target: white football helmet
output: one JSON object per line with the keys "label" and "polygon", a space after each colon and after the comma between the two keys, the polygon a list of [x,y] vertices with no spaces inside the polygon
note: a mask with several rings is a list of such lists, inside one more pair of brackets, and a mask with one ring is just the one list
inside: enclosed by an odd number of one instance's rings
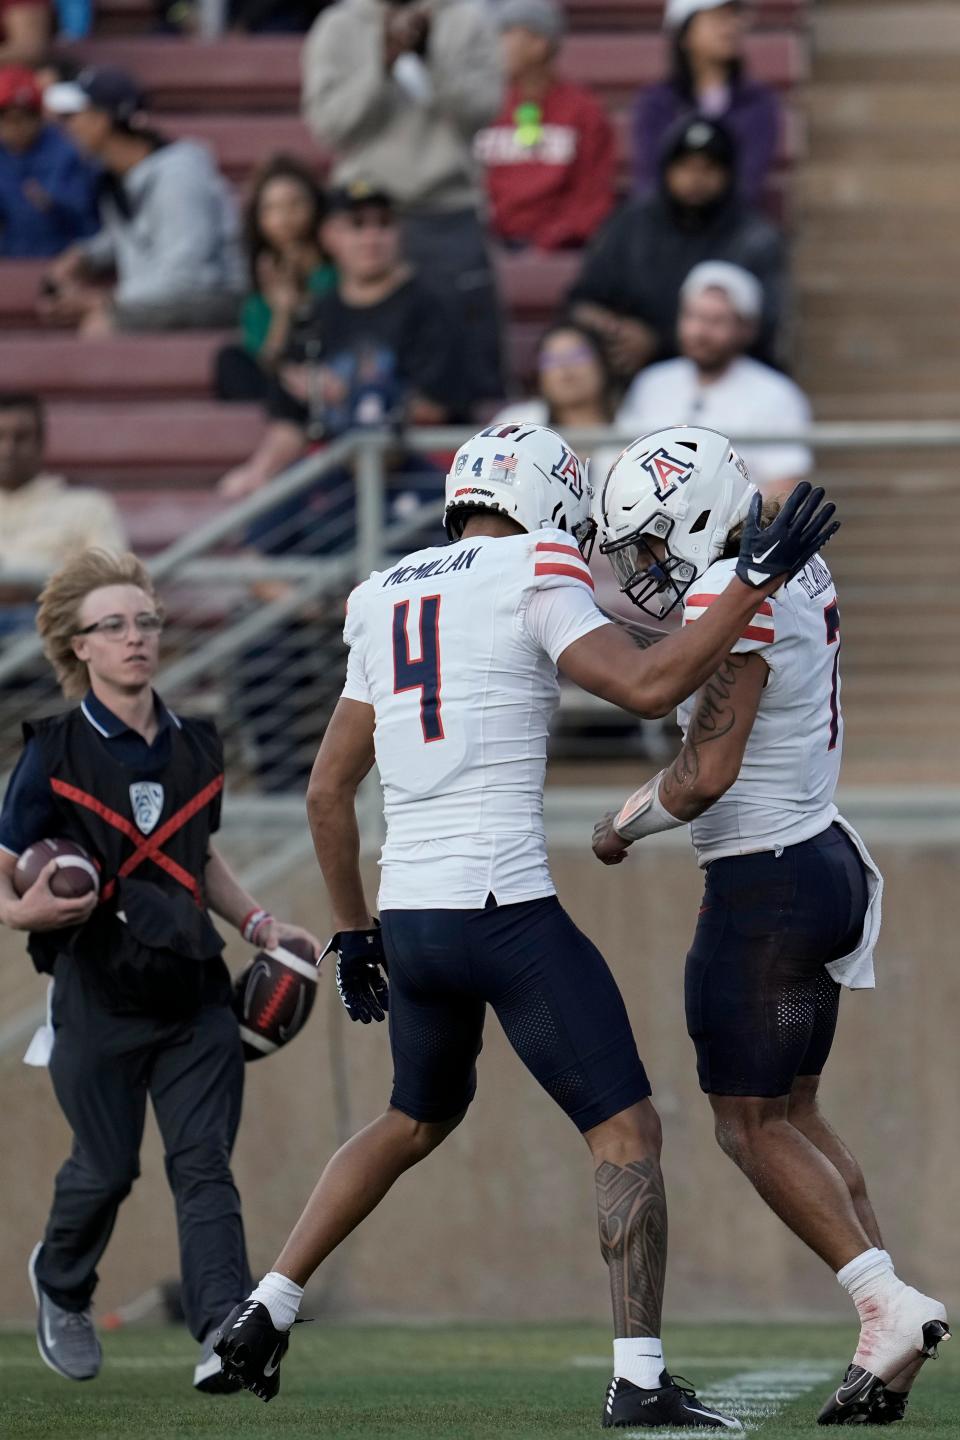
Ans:
{"label": "white football helmet", "polygon": [[[695,579],[723,553],[730,530],[746,518],[755,486],[751,484],[746,465],[727,438],[708,428],[677,426],[647,434],[625,449],[611,468],[598,497],[596,517],[601,553],[608,555],[620,589],[641,609],[659,618],[670,612],[681,600]],[[665,551],[662,559],[649,541],[661,541]]]}
{"label": "white football helmet", "polygon": [[444,524],[450,539],[459,539],[469,514],[488,510],[506,515],[529,533],[542,528],[557,528],[568,532],[588,559],[596,530],[590,514],[592,495],[585,466],[558,433],[546,427],[534,425],[493,425],[475,435],[458,450],[446,479]]}

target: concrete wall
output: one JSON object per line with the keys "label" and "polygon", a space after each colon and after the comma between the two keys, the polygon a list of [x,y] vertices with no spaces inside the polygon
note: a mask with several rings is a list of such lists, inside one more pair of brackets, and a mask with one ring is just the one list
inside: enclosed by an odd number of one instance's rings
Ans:
{"label": "concrete wall", "polygon": [[[564,1118],[530,1081],[490,1020],[475,1110],[442,1150],[400,1184],[377,1213],[321,1273],[311,1297],[317,1312],[355,1316],[605,1317],[606,1287],[595,1234],[591,1171],[583,1144]],[[671,1316],[844,1314],[846,1302],[831,1276],[772,1217],[714,1145],[707,1104],[699,1093],[682,1011],[682,964],[701,885],[692,857],[680,850],[635,851],[628,866],[608,872],[579,856],[555,855],[557,887],[575,917],[605,950],[624,990],[665,1125],[665,1168],[671,1212],[670,1312]],[[960,1143],[956,1099],[960,1086],[960,977],[954,928],[958,851],[876,846],[889,883],[879,992],[845,996],[837,1045],[824,1088],[830,1115],[864,1162],[888,1243],[904,1276],[960,1302],[960,1237],[953,1222],[960,1179]],[[385,1028],[351,1026],[343,1015],[328,971],[309,1028],[286,1052],[248,1067],[246,1115],[235,1157],[255,1272],[269,1266],[337,1137],[375,1116],[389,1092],[390,1068]],[[55,1171],[69,1140],[45,1075],[8,1060],[1,1068],[0,1150],[3,1173],[0,1320],[26,1319],[32,1309],[23,1265],[41,1231]],[[102,1270],[101,1311],[136,1295],[177,1268],[173,1214],[152,1119],[143,1153],[143,1175],[123,1210]],[[309,867],[269,897],[276,910],[327,930]],[[16,937],[1,935],[0,966],[21,965]]]}

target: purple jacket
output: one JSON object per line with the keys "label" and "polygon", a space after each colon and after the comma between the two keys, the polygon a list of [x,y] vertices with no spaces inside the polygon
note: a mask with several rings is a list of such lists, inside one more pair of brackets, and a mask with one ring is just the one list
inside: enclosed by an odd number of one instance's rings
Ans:
{"label": "purple jacket", "polygon": [[[753,204],[761,202],[767,177],[775,158],[781,123],[781,107],[777,94],[767,86],[742,78],[733,88],[730,107],[720,118],[734,136],[739,151],[738,188],[743,197]],[[639,95],[634,105],[632,117],[632,162],[635,194],[646,193],[655,186],[659,170],[659,159],[666,134],[683,116],[696,114],[696,106],[667,81],[652,87]]]}

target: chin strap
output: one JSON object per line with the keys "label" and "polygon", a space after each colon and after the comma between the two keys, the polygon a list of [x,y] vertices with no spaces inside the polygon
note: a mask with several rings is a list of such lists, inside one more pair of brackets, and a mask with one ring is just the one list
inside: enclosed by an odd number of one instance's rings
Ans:
{"label": "chin strap", "polygon": [[670,814],[661,803],[659,796],[659,787],[666,770],[660,772],[628,798],[613,821],[613,828],[621,838],[631,843],[652,834],[679,827],[687,823]]}

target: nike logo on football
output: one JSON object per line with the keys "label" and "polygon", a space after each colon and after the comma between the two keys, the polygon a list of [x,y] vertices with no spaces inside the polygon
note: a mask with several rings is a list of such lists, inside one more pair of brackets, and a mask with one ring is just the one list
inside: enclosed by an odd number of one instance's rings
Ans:
{"label": "nike logo on football", "polygon": [[271,1356],[270,1361],[264,1364],[263,1371],[264,1378],[269,1378],[273,1376],[278,1368],[282,1357],[282,1347],[278,1345]]}
{"label": "nike logo on football", "polygon": [[753,563],[759,564],[766,560],[776,549],[779,542],[774,542],[776,543],[766,551],[761,554],[753,554],[752,559]]}

